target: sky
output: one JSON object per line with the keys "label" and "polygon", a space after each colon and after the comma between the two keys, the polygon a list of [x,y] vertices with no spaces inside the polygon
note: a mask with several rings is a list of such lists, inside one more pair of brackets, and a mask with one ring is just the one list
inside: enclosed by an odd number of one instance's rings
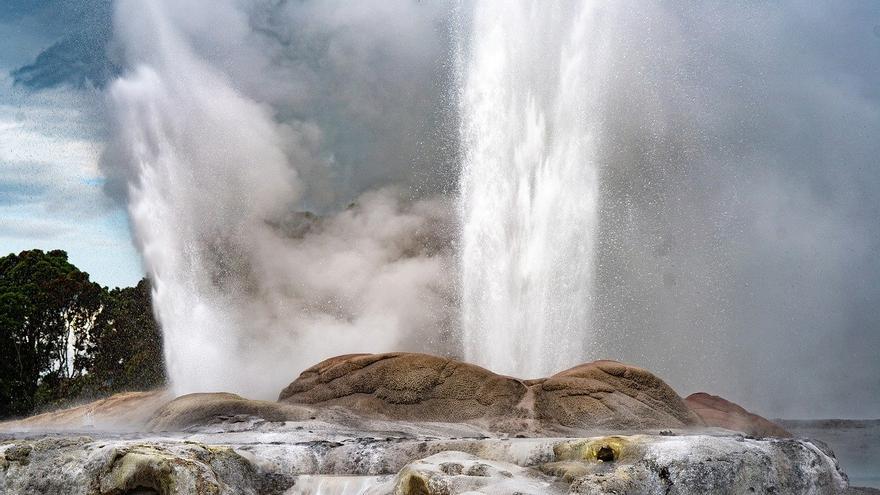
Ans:
{"label": "sky", "polygon": [[[78,54],[86,58],[91,54],[104,52],[103,44],[93,39],[96,33],[109,33],[109,7],[99,2],[12,1],[0,6],[0,37],[5,41],[0,47],[0,251],[3,255],[29,249],[64,249],[75,265],[89,273],[94,281],[110,287],[134,285],[144,275],[139,255],[132,241],[124,205],[110,200],[103,190],[104,179],[98,168],[106,134],[102,112],[103,99],[97,88],[106,81],[107,71],[90,67],[69,56]],[[107,57],[91,55],[102,64]]]}
{"label": "sky", "polygon": [[[611,86],[604,101],[606,142],[603,152],[596,324],[604,355],[652,369],[681,391],[712,390],[768,415],[795,417],[880,417],[880,136],[880,2],[790,1],[767,3],[704,2],[700,4],[646,1],[626,10],[609,39],[618,54],[605,69]],[[178,22],[197,55],[225,74],[241,93],[266,105],[292,145],[286,150],[304,184],[303,203],[316,212],[330,212],[345,206],[366,190],[401,181],[424,196],[455,189],[457,149],[453,71],[449,11],[442,2],[362,1],[355,5],[336,2],[226,2],[254,7],[247,21],[221,31],[203,23],[212,16],[191,15],[201,2],[179,0]],[[126,185],[132,173],[104,154],[114,129],[107,129],[105,83],[123,70],[119,48],[111,40],[111,0],[6,0],[0,8],[0,178],[0,254],[34,248],[67,250],[73,262],[104,286],[133,285],[144,273],[126,215]],[[138,32],[132,29],[130,46],[139,46]]]}

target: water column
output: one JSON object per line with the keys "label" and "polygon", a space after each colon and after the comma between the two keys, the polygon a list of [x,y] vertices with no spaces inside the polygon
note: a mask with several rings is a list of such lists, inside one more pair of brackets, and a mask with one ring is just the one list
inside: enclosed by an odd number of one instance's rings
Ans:
{"label": "water column", "polygon": [[469,30],[460,45],[460,106],[463,158],[460,211],[462,223],[462,322],[466,359],[495,371],[523,377],[544,376],[591,358],[591,318],[598,205],[597,148],[602,67],[605,60],[602,27],[608,23],[609,9],[590,2],[565,3],[532,1],[506,2],[479,1],[474,5]]}

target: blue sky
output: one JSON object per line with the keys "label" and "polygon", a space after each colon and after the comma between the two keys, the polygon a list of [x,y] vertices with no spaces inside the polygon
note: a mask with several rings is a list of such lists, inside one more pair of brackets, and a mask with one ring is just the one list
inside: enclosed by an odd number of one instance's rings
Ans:
{"label": "blue sky", "polygon": [[[32,248],[67,250],[72,262],[103,286],[133,286],[143,275],[140,258],[132,241],[124,205],[109,199],[103,190],[103,179],[98,168],[105,135],[101,93],[94,87],[103,83],[109,70],[106,65],[101,38],[109,27],[109,2],[72,2],[36,0],[28,2],[9,1],[0,13],[0,91],[0,255]],[[98,60],[97,65],[88,63],[89,59]]]}

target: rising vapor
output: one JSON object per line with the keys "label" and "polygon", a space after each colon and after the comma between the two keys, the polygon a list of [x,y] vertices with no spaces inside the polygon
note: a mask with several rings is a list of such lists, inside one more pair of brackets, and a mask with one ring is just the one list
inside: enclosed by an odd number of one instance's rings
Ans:
{"label": "rising vapor", "polygon": [[[310,146],[318,137],[316,127],[308,122],[278,123],[271,107],[248,96],[235,71],[201,54],[195,41],[212,22],[224,25],[245,44],[249,39],[248,16],[233,2],[212,2],[208,10],[199,2],[129,2],[117,4],[116,29],[129,70],[108,89],[116,133],[108,156],[127,165],[129,213],[154,287],[154,302],[165,336],[165,350],[169,374],[176,393],[225,389],[253,397],[270,397],[301,370],[316,361],[334,354],[412,347],[442,351],[442,331],[451,321],[450,263],[448,207],[443,199],[411,201],[402,193],[387,189],[363,195],[342,212],[323,220],[293,213],[310,189],[297,175],[298,166],[308,169],[320,160]],[[194,26],[189,9],[212,13]]]}
{"label": "rising vapor", "polygon": [[[463,356],[460,314],[467,289],[458,282],[466,241],[460,234],[461,205],[482,205],[467,170],[459,188],[459,165],[475,150],[462,138],[464,66],[477,52],[454,53],[460,37],[501,25],[490,14],[505,4],[392,1],[122,1],[116,4],[114,52],[124,73],[108,90],[113,136],[102,165],[111,194],[125,199],[155,291],[172,379],[179,391],[221,389],[268,397],[305,367],[330,354],[405,349]],[[875,3],[808,5],[796,1],[746,7],[721,1],[685,7],[655,1],[606,9],[592,24],[603,28],[572,37],[570,55],[591,39],[602,46],[575,63],[565,78],[543,53],[558,52],[563,32],[534,39],[521,32],[535,28],[538,15],[525,15],[498,45],[523,43],[534,49],[532,65],[513,68],[498,84],[538,85],[549,78],[583,89],[582,80],[596,81],[597,95],[571,113],[591,122],[590,161],[599,177],[593,239],[581,247],[593,261],[587,290],[566,301],[584,300],[592,336],[585,341],[550,343],[577,349],[582,358],[612,357],[653,369],[683,394],[710,389],[769,416],[876,416],[880,408],[880,371],[874,351],[880,346],[880,270],[876,157],[880,155],[880,79],[867,61],[880,59],[880,38],[874,32],[880,13]],[[575,248],[554,262],[562,280],[581,267]],[[546,144],[562,143],[567,116],[541,127]],[[502,352],[503,325],[496,324],[498,338],[481,341],[471,354]],[[508,102],[511,114],[536,117],[525,102]],[[485,117],[481,133],[499,132],[502,118]],[[541,239],[538,251],[578,244]],[[489,180],[508,179],[503,159]],[[542,211],[563,224],[568,212]],[[560,2],[560,12],[579,4]]]}

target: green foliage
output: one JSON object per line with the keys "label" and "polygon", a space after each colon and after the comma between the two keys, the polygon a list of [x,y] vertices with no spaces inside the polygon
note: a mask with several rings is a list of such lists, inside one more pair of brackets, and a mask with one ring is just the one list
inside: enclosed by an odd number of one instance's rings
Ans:
{"label": "green foliage", "polygon": [[161,349],[161,335],[152,314],[149,285],[144,279],[136,287],[108,290],[89,280],[89,275],[69,263],[65,251],[30,250],[0,258],[0,417],[24,415],[51,406],[83,398],[92,398],[123,390],[152,388],[165,382]]}
{"label": "green foliage", "polygon": [[107,293],[103,310],[98,316],[92,333],[95,349],[90,373],[97,381],[97,389],[99,393],[110,393],[123,390],[142,390],[154,388],[165,383],[164,362],[162,358],[162,341],[161,334],[154,318],[151,304],[149,283],[144,278],[135,287],[115,289]]}

